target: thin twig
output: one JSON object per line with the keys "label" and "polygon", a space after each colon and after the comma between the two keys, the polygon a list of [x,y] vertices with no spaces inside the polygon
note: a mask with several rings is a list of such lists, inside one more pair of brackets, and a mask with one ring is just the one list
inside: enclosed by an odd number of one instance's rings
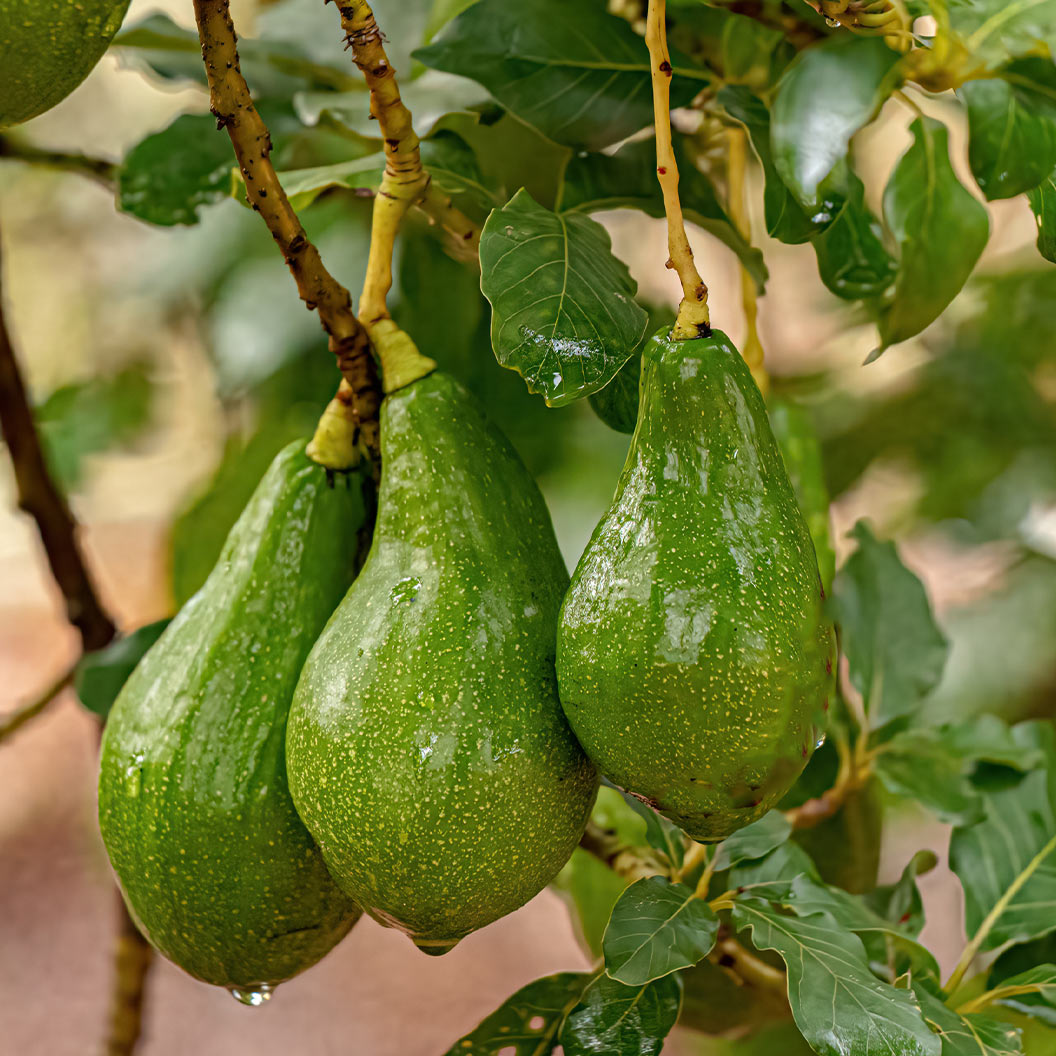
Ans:
{"label": "thin twig", "polygon": [[[734,226],[749,245],[751,240],[751,225],[746,192],[747,158],[747,137],[743,128],[738,126],[727,129],[728,152],[727,158],[728,192],[728,210]],[[769,389],[769,378],[764,362],[764,350],[759,337],[757,324],[758,310],[755,281],[741,260],[739,266],[743,309],[746,323],[746,335],[742,348],[742,355],[764,397]]]}
{"label": "thin twig", "polygon": [[781,993],[787,993],[787,974],[765,962],[753,954],[730,935],[719,939],[708,959],[718,966],[734,973],[746,984]]}
{"label": "thin twig", "polygon": [[[0,425],[14,465],[20,506],[34,518],[54,577],[64,597],[69,621],[80,631],[85,651],[101,648],[116,636],[116,627],[102,607],[84,563],[77,539],[77,526],[47,466],[3,314],[2,269],[0,265]],[[132,1056],[140,1034],[143,996],[142,980],[150,963],[150,947],[131,919],[123,900],[118,896],[119,933],[115,981],[112,1001],[111,1030],[105,1050],[109,1056]],[[140,985],[131,987],[122,967],[132,956],[132,950],[138,950]],[[54,691],[34,713],[38,714],[73,676],[67,671]],[[20,726],[32,716],[27,714],[14,724]]]}
{"label": "thin twig", "polygon": [[220,126],[228,131],[246,185],[248,201],[263,217],[297,284],[299,294],[309,309],[317,309],[344,379],[335,402],[345,409],[354,447],[361,446],[376,462],[378,450],[378,413],[380,405],[380,387],[368,336],[352,309],[350,292],[329,273],[291,206],[270,160],[271,142],[269,131],[255,108],[246,82],[240,70],[236,37],[227,0],[193,0],[210,93],[211,108]]}
{"label": "thin twig", "polygon": [[60,171],[75,173],[90,178],[111,190],[116,182],[117,165],[106,160],[77,153],[49,151],[30,144],[17,137],[6,134],[0,134],[0,157]]}
{"label": "thin twig", "polygon": [[667,221],[669,259],[666,266],[675,269],[682,286],[683,294],[672,335],[676,339],[690,339],[710,334],[710,320],[707,301],[708,291],[696,267],[686,232],[678,192],[679,174],[673,148],[670,115],[670,84],[672,73],[666,38],[666,0],[649,0],[647,19],[646,42],[649,50],[656,140],[657,174],[663,197]]}
{"label": "thin twig", "polygon": [[17,708],[0,718],[0,743],[29,721],[44,711],[71,683],[76,667],[73,666],[51,684],[38,696],[30,702]]}
{"label": "thin twig", "polygon": [[104,1053],[108,1056],[133,1056],[142,1030],[142,1019],[147,978],[154,956],[154,950],[143,938],[130,916],[120,892],[114,892],[118,903],[119,929],[114,957],[114,981],[112,986],[108,1036]]}
{"label": "thin twig", "polygon": [[622,841],[614,830],[605,829],[593,821],[589,821],[580,842],[580,847],[585,850],[629,882],[666,872],[664,868],[659,862],[641,849],[629,846]]}
{"label": "thin twig", "polygon": [[79,631],[85,651],[99,649],[114,637],[116,629],[99,602],[77,539],[77,528],[67,503],[50,474],[35,426],[27,395],[3,313],[3,284],[0,276],[0,428],[12,461],[18,494],[18,506],[33,518],[38,528],[52,574],[64,597],[68,620]]}

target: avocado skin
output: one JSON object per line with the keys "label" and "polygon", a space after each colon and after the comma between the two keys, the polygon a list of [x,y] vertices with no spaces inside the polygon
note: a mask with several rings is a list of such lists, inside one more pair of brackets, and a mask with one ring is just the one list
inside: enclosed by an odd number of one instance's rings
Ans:
{"label": "avocado skin", "polygon": [[98,814],[104,841],[131,912],[153,945],[198,980],[245,990],[287,979],[317,962],[349,931],[361,912],[334,884],[288,793],[283,742],[289,704],[300,668],[314,640],[353,578],[356,532],[362,517],[362,498],[350,477],[328,486],[326,470],[306,458],[303,439],[279,452],[230,534],[215,569],[137,666],[115,703],[103,735]]}
{"label": "avocado skin", "polygon": [[504,437],[485,419],[472,396],[449,377],[437,371],[387,397],[381,411],[382,469],[377,526],[367,563],[309,655],[296,690],[286,741],[292,796],[336,880],[375,920],[404,931],[425,952],[443,953],[467,934],[520,907],[546,885],[566,862],[584,830],[597,790],[596,772],[571,735],[557,698],[554,659],[555,622],[568,578],[541,493]]}
{"label": "avocado skin", "polygon": [[3,73],[0,95],[0,129],[21,123],[53,107],[77,87],[96,65],[120,27],[130,0],[0,0],[0,69]]}
{"label": "avocado skin", "polygon": [[675,343],[659,333],[645,345],[638,422],[612,505],[598,525],[576,569],[558,621],[557,666],[561,702],[574,732],[603,775],[671,818],[696,840],[718,841],[772,808],[804,768],[816,741],[815,724],[829,704],[835,639],[823,612],[823,596],[814,549],[769,426],[763,401],[741,357],[725,335],[717,331],[707,338]]}

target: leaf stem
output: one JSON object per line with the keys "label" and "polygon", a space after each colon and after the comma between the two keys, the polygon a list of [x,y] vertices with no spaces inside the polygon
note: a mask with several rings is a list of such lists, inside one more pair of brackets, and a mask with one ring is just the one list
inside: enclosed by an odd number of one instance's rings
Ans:
{"label": "leaf stem", "polygon": [[768,964],[751,953],[733,937],[727,937],[719,940],[709,957],[712,962],[721,967],[733,972],[747,984],[787,994],[787,978],[786,973]]}
{"label": "leaf stem", "polygon": [[833,786],[820,795],[807,800],[799,806],[785,811],[786,818],[794,828],[802,829],[814,827],[834,816],[843,807],[850,795],[864,787],[872,773],[872,759],[863,751],[863,743],[867,735],[863,730],[863,735],[853,752],[842,734],[834,732],[833,740],[840,758],[840,766]]}
{"label": "leaf stem", "polygon": [[[750,243],[751,239],[751,226],[746,193],[747,151],[747,134],[741,126],[727,129],[728,144],[727,161],[728,191],[728,205],[730,217],[736,230]],[[760,391],[765,397],[769,388],[769,377],[764,362],[764,350],[759,337],[757,325],[758,308],[755,282],[742,262],[739,266],[743,309],[746,323],[746,335],[741,352]]]}
{"label": "leaf stem", "polygon": [[19,728],[44,711],[71,683],[76,669],[74,665],[51,684],[39,695],[30,702],[0,717],[0,743],[16,732]]}
{"label": "leaf stem", "polygon": [[981,1011],[989,1005],[998,1001],[1021,994],[1043,992],[1044,985],[1039,983],[999,986],[985,992],[975,998],[964,1003],[956,1009],[957,1013],[963,1015]]}
{"label": "leaf stem", "polygon": [[1056,834],[1050,839],[1017,876],[998,900],[966,946],[951,976],[943,988],[947,992],[954,992],[960,984],[993,927],[1017,894],[1043,862],[1056,848]]}
{"label": "leaf stem", "polygon": [[356,453],[362,451],[376,464],[378,457],[378,413],[380,405],[380,389],[369,338],[352,309],[349,291],[329,273],[291,206],[270,160],[271,142],[269,131],[256,109],[240,69],[236,36],[227,0],[193,0],[210,94],[211,107],[220,128],[226,128],[245,181],[250,204],[263,217],[293,276],[301,298],[309,309],[317,309],[344,379],[334,402],[342,409],[346,426],[342,444],[333,445],[340,458],[331,458],[331,451],[317,448],[309,453],[329,468],[346,469],[354,463]]}
{"label": "leaf stem", "polygon": [[663,197],[667,221],[669,258],[666,266],[675,270],[682,286],[683,295],[671,336],[678,341],[710,334],[710,319],[707,300],[708,291],[696,267],[686,232],[678,191],[679,175],[673,148],[670,115],[670,81],[673,73],[666,40],[666,0],[649,0],[645,40],[649,50],[656,142],[657,174]]}
{"label": "leaf stem", "polygon": [[592,855],[620,876],[632,881],[659,874],[665,871],[658,861],[623,842],[614,830],[605,829],[592,820],[587,825],[579,846]]}
{"label": "leaf stem", "polygon": [[0,134],[0,158],[5,158],[59,171],[76,173],[91,179],[111,190],[115,184],[117,165],[103,159],[76,153],[49,151],[35,146],[18,137],[6,134]]}

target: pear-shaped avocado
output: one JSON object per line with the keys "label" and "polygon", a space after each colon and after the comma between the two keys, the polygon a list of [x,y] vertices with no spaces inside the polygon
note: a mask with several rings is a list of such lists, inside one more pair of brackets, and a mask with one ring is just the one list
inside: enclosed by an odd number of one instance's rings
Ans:
{"label": "pear-shaped avocado", "polygon": [[297,687],[288,727],[287,760],[293,798],[338,884],[379,922],[402,929],[426,952],[443,953],[466,935],[521,906],[545,886],[565,863],[583,832],[597,789],[597,774],[569,731],[557,697],[554,661],[556,620],[568,578],[543,498],[510,445],[457,382],[437,371],[387,396],[381,411],[382,474],[377,525],[367,563],[311,652]]}
{"label": "pear-shaped avocado", "polygon": [[80,84],[100,59],[122,23],[130,0],[0,0],[0,129],[23,122],[53,107]]}
{"label": "pear-shaped avocado", "polygon": [[355,538],[362,519],[362,496],[347,477],[329,484],[326,470],[307,459],[302,440],[279,453],[231,532],[215,569],[138,665],[113,706],[104,734],[99,789],[100,823],[104,841],[132,914],[157,949],[200,980],[248,993],[284,980],[316,963],[350,928],[361,913],[330,879],[320,854],[297,814],[287,788],[284,742],[289,705],[304,658],[354,576]]}
{"label": "pear-shaped avocado", "polygon": [[678,343],[658,334],[647,343],[644,356],[638,422],[613,503],[599,523],[574,574],[558,625],[557,667],[561,702],[577,737],[603,774],[671,818],[697,840],[719,840],[772,808],[804,768],[816,741],[815,723],[828,704],[834,656],[834,634],[823,613],[823,593],[813,546],[770,428],[763,401],[743,361],[725,335],[717,331],[709,337]]}

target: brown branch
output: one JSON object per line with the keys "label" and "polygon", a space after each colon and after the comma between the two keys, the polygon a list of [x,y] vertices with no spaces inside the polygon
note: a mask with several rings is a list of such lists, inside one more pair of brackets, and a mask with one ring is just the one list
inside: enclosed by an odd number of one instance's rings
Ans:
{"label": "brown branch", "polygon": [[787,977],[786,973],[760,959],[743,946],[730,934],[727,926],[723,925],[720,929],[718,941],[708,958],[713,964],[735,974],[747,985],[787,995]]}
{"label": "brown branch", "polygon": [[[79,630],[85,651],[101,648],[116,636],[116,627],[102,607],[84,563],[77,539],[77,526],[47,466],[3,314],[2,269],[0,265],[0,425],[14,465],[20,507],[34,518],[52,573],[66,601],[68,620]],[[150,947],[138,931],[120,897],[117,967],[111,1022],[115,1033],[107,1042],[107,1052],[116,1056],[132,1056],[139,1036],[143,995],[142,979],[150,962]],[[37,702],[39,706],[8,721],[5,732],[9,733],[41,711],[73,677],[71,670],[54,686],[54,692]],[[135,951],[141,965],[139,986],[130,986],[123,967]]]}
{"label": "brown branch", "polygon": [[32,701],[0,717],[0,742],[15,732],[26,723],[41,713],[71,684],[76,669],[75,665],[57,679]]}
{"label": "brown branch", "polygon": [[592,820],[587,825],[579,845],[584,850],[591,854],[619,875],[629,881],[633,881],[665,872],[665,868],[655,859],[640,849],[625,844],[614,830],[605,829]]}
{"label": "brown branch", "polygon": [[291,206],[270,161],[271,141],[269,131],[255,108],[248,86],[240,70],[236,36],[227,0],[193,0],[210,94],[211,108],[220,126],[228,131],[247,189],[247,197],[253,209],[260,213],[280,249],[296,283],[301,298],[309,309],[317,309],[344,379],[336,401],[344,409],[353,432],[352,446],[362,446],[375,463],[378,456],[378,413],[380,405],[380,387],[368,335],[352,310],[350,292],[329,273]]}
{"label": "brown branch", "polygon": [[108,188],[112,189],[116,181],[117,166],[112,162],[78,153],[59,152],[42,149],[32,145],[17,137],[2,133],[0,137],[0,158],[5,158],[59,171],[72,172],[88,177]]}
{"label": "brown branch", "polygon": [[35,426],[27,394],[4,318],[2,277],[0,280],[0,428],[12,461],[18,493],[18,506],[36,522],[52,574],[62,593],[69,622],[79,631],[85,651],[99,649],[114,637],[116,629],[99,602],[77,539],[77,529],[66,501],[51,477]]}
{"label": "brown branch", "polygon": [[142,1031],[142,1015],[145,999],[145,990],[148,973],[154,958],[154,950],[143,938],[130,916],[120,892],[116,892],[119,917],[119,930],[114,957],[114,977],[109,1014],[109,1028],[105,1051],[106,1056],[133,1056]]}

